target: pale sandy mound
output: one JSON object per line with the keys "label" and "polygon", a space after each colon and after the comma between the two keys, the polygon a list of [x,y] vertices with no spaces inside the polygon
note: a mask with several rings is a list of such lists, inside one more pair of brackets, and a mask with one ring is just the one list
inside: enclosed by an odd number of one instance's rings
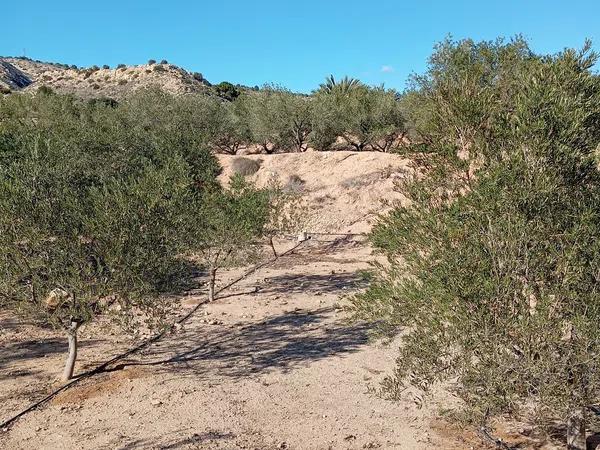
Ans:
{"label": "pale sandy mound", "polygon": [[[282,185],[302,193],[307,205],[307,217],[306,230],[314,232],[344,232],[359,233],[369,231],[377,215],[385,211],[395,202],[405,202],[406,198],[395,188],[395,183],[414,174],[412,161],[398,155],[376,152],[359,152],[340,151],[336,152],[321,152],[289,153],[270,155],[251,155],[242,157],[260,161],[260,169],[248,178],[263,187],[276,178]],[[232,162],[239,156],[218,155],[224,170],[220,180],[225,183],[232,174]]]}

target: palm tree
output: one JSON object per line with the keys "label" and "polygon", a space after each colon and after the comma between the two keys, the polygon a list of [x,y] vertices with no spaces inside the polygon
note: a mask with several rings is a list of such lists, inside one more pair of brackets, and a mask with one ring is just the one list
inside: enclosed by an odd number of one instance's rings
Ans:
{"label": "palm tree", "polygon": [[325,82],[319,85],[318,91],[330,94],[335,92],[340,93],[347,93],[363,85],[363,84],[360,80],[346,76],[338,81],[336,81],[333,75],[328,76],[325,81]]}

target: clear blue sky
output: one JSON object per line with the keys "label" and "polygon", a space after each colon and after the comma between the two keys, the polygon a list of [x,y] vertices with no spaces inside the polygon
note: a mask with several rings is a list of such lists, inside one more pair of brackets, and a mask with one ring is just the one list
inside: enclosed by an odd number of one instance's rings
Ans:
{"label": "clear blue sky", "polygon": [[166,59],[191,71],[199,71],[211,82],[228,81],[250,85],[276,82],[296,91],[310,91],[329,74],[354,76],[369,83],[402,89],[410,72],[422,72],[433,45],[450,33],[456,38],[490,39],[522,33],[537,52],[554,52],[568,46],[580,47],[588,36],[600,50],[600,0],[437,0],[433,1],[375,0],[237,0],[233,1],[123,0],[30,0],[26,2],[9,1],[1,6],[0,55],[24,55],[37,59],[87,66],[92,65],[141,64],[150,59]]}

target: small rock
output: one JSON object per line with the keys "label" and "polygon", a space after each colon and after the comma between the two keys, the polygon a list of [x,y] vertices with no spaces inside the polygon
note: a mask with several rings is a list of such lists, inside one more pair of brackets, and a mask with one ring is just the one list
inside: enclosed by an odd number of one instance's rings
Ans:
{"label": "small rock", "polygon": [[278,444],[277,448],[280,449],[286,449],[288,448],[288,444],[286,442],[282,442]]}
{"label": "small rock", "polygon": [[157,399],[154,399],[150,401],[151,405],[154,406],[158,406],[162,405],[162,401],[161,401]]}

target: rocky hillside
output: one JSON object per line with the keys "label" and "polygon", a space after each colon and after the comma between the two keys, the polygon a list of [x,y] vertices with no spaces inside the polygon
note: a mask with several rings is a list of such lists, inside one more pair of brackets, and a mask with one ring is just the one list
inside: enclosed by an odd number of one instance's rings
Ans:
{"label": "rocky hillside", "polygon": [[154,86],[159,86],[164,90],[175,94],[196,93],[211,93],[210,84],[199,74],[193,74],[175,65],[158,63],[134,66],[121,65],[116,68],[100,68],[96,66],[89,68],[80,68],[60,64],[40,62],[28,59],[7,57],[0,59],[0,93],[36,91],[42,86],[46,86],[60,93],[70,93],[84,98],[101,97],[119,98],[129,92],[142,88]]}

